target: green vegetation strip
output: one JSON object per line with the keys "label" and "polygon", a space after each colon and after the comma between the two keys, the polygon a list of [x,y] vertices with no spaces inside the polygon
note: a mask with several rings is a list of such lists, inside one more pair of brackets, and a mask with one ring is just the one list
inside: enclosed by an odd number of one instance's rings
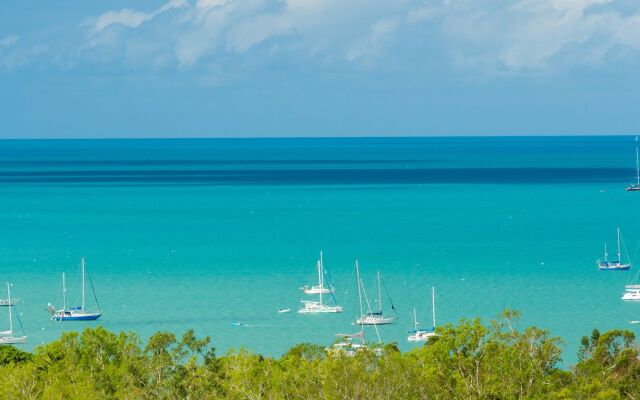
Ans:
{"label": "green vegetation strip", "polygon": [[568,370],[558,367],[561,360],[560,340],[537,328],[516,329],[519,313],[508,310],[486,326],[479,320],[463,320],[458,324],[438,328],[439,337],[428,344],[404,353],[399,352],[394,344],[359,351],[353,356],[338,352],[327,352],[323,346],[300,343],[277,360],[240,350],[217,357],[208,337],[200,340],[189,330],[179,339],[172,333],[160,332],[151,337],[145,346],[135,333],[114,334],[100,327],[79,333],[65,333],[57,341],[38,347],[33,354],[10,347],[0,347],[0,399],[333,399],[640,399],[640,363],[634,333],[616,330],[601,334],[596,330],[582,339],[577,364]]}

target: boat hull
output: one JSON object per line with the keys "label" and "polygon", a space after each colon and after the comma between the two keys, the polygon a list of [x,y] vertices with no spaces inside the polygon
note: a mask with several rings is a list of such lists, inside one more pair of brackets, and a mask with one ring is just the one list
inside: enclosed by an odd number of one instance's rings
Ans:
{"label": "boat hull", "polygon": [[426,342],[431,338],[436,336],[438,335],[434,332],[419,332],[412,335],[411,335],[406,339],[410,342]]}
{"label": "boat hull", "polygon": [[629,265],[623,265],[621,266],[611,267],[599,266],[599,270],[604,271],[626,271],[630,269],[632,267]]}
{"label": "boat hull", "polygon": [[341,313],[342,311],[342,307],[328,307],[324,308],[305,308],[298,310],[298,313],[303,314],[312,314],[333,313]]}
{"label": "boat hull", "polygon": [[0,307],[15,306],[17,302],[18,304],[19,299],[15,298],[14,300],[12,297],[11,302],[12,303],[9,303],[8,299],[0,299]]}
{"label": "boat hull", "polygon": [[319,294],[331,294],[333,291],[329,288],[313,286],[314,287],[306,287],[306,286],[302,288],[304,294],[310,294],[308,295]]}
{"label": "boat hull", "polygon": [[56,315],[52,317],[52,320],[57,321],[63,322],[64,321],[92,321],[96,320],[100,318],[101,314],[83,314],[81,315]]}
{"label": "boat hull", "polygon": [[0,337],[0,345],[19,344],[25,344],[27,343],[27,339],[26,335],[21,337]]}
{"label": "boat hull", "polygon": [[357,325],[387,325],[392,324],[393,318],[368,318],[364,317],[366,318],[359,318],[356,322]]}

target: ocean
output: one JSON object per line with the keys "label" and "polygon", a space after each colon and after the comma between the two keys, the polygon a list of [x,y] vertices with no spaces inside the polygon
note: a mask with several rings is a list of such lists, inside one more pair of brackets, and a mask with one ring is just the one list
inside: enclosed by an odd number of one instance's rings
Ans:
{"label": "ocean", "polygon": [[[640,238],[640,194],[623,191],[635,178],[635,145],[633,137],[462,137],[454,138],[205,139],[143,140],[0,140],[0,279],[11,282],[21,323],[28,338],[27,350],[57,338],[62,332],[100,325],[115,331],[135,331],[143,340],[160,329],[179,334],[193,327],[199,336],[209,335],[219,353],[239,347],[276,357],[298,342],[332,344],[335,334],[358,332],[352,324],[359,312],[353,264],[358,259],[371,307],[377,307],[375,277],[378,270],[399,317],[392,325],[377,328],[382,342],[397,342],[403,351],[414,347],[406,341],[414,307],[423,326],[431,326],[431,286],[436,286],[437,325],[480,316],[486,323],[507,307],[522,311],[521,328],[534,324],[564,338],[564,363],[575,362],[579,338],[595,329],[639,329],[628,322],[640,319],[640,305],[620,301],[625,284],[639,283],[635,265],[630,272],[600,272],[595,265],[607,241],[611,255],[615,253],[616,227],[621,227],[626,252],[637,261]],[[80,304],[80,259],[84,256],[103,316],[98,322],[52,322],[46,304],[61,305],[61,272],[66,272],[69,304]],[[307,297],[298,288],[315,283],[319,251],[336,287],[336,301],[345,308],[342,314],[300,315],[295,312]],[[8,324],[6,306],[0,309],[0,330]],[[374,328],[366,328],[367,340],[378,341]],[[86,304],[95,309],[97,304],[89,290]],[[391,314],[389,299],[385,292],[382,306]],[[290,308],[292,313],[278,314],[279,308]]]}

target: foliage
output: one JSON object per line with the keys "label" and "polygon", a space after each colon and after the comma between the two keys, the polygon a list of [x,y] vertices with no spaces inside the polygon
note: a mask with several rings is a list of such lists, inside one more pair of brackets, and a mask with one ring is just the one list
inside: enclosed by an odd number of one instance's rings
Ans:
{"label": "foliage", "polygon": [[518,329],[520,314],[507,309],[494,321],[485,326],[479,319],[462,321],[437,328],[438,336],[426,345],[402,354],[396,344],[374,346],[352,353],[327,351],[321,346],[305,343],[293,347],[278,359],[257,355],[242,349],[217,356],[208,338],[198,339],[191,329],[179,338],[169,332],[157,332],[144,345],[135,333],[112,333],[101,327],[63,334],[58,340],[40,347],[32,355],[10,347],[0,347],[0,399],[405,399],[640,399],[640,363],[633,333],[619,330],[602,333],[596,330],[582,339],[578,363],[569,370],[558,369],[561,355],[558,338],[551,337],[547,331],[532,327]]}

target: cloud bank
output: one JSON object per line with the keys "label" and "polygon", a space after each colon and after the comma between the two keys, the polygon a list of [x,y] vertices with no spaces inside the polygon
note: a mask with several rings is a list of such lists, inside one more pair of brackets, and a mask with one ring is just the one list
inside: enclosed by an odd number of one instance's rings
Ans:
{"label": "cloud bank", "polygon": [[384,1],[374,0],[210,0],[171,0],[151,10],[126,9],[110,10],[69,24],[69,28],[47,42],[38,41],[37,36],[19,41],[14,34],[0,39],[0,65],[12,69],[49,62],[63,68],[73,68],[84,63],[118,65],[128,69],[150,71],[166,69],[210,71],[223,75],[238,69],[251,69],[253,65],[284,64],[310,68],[385,68],[391,65],[409,66],[435,62],[446,63],[460,70],[481,75],[541,73],[552,73],[578,67],[597,68],[604,63],[637,62],[640,55],[640,3],[624,0],[522,0],[517,2],[498,0]]}

